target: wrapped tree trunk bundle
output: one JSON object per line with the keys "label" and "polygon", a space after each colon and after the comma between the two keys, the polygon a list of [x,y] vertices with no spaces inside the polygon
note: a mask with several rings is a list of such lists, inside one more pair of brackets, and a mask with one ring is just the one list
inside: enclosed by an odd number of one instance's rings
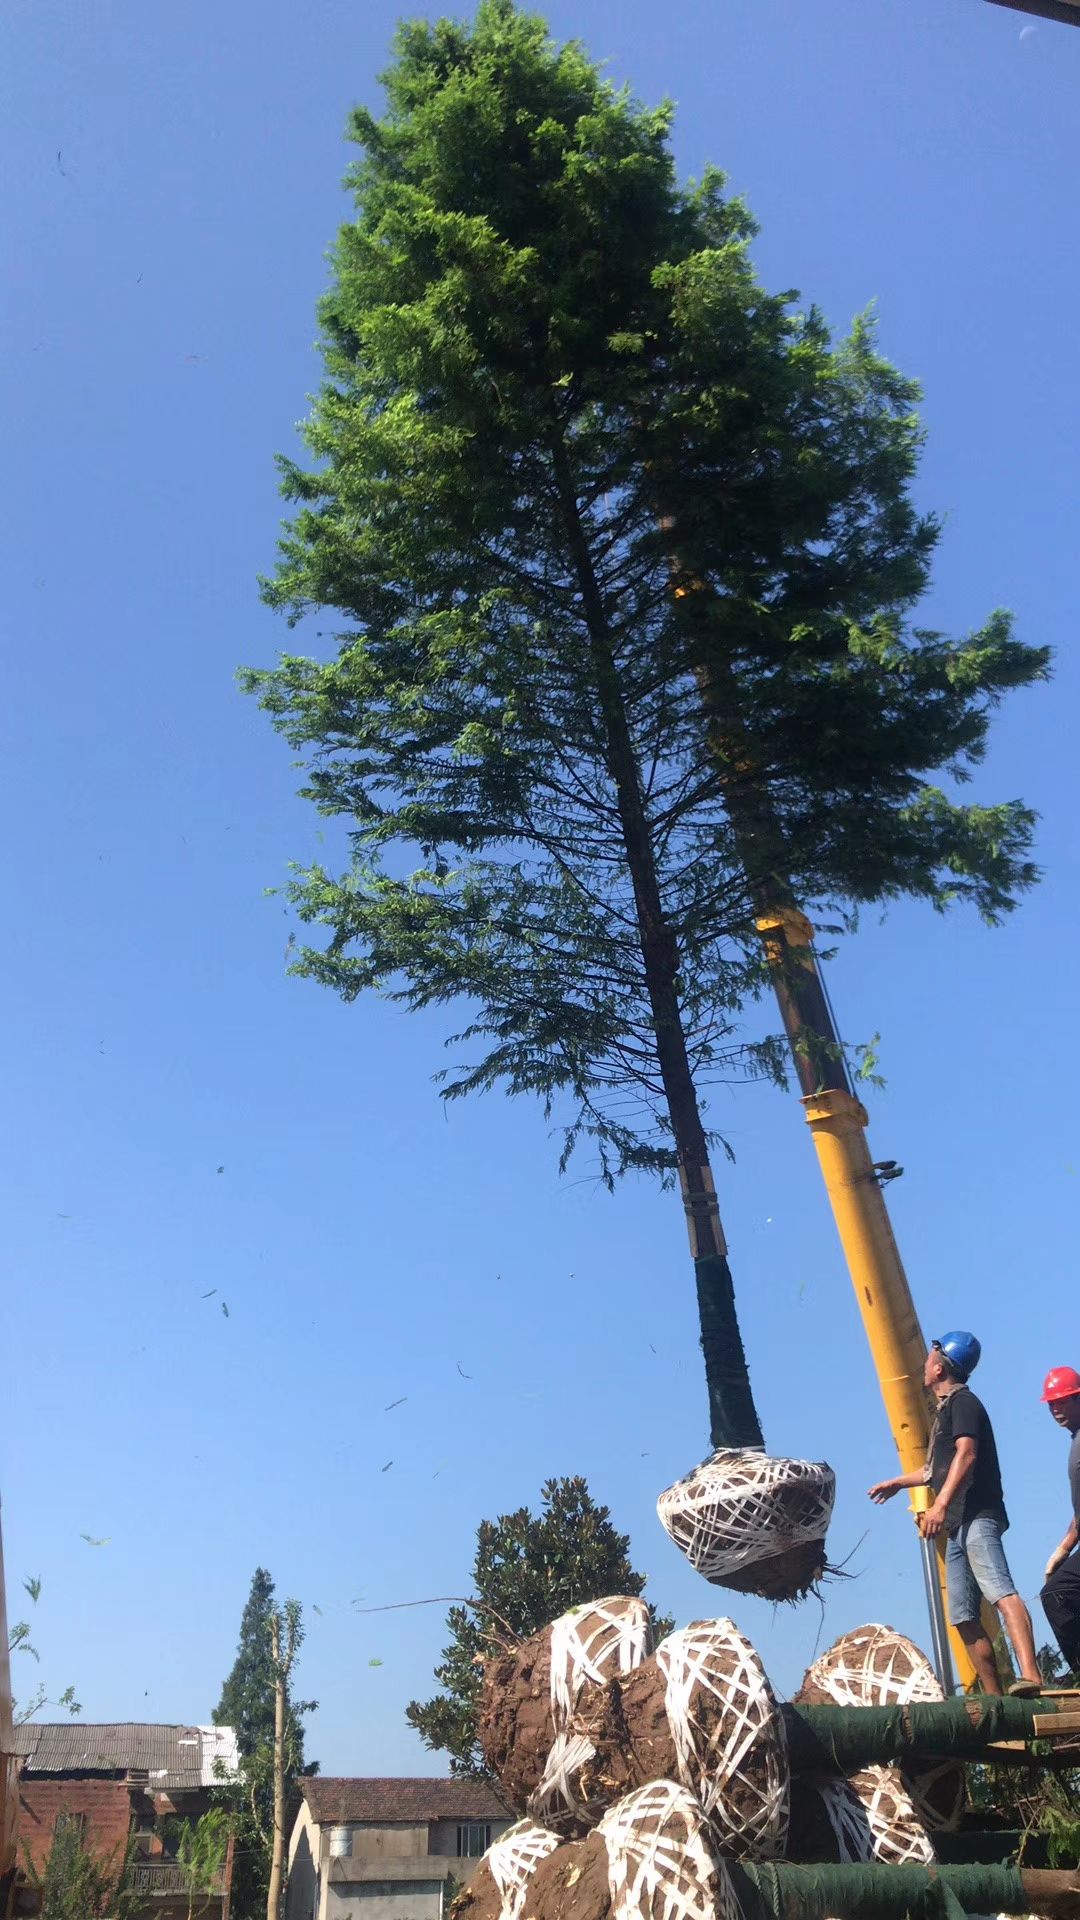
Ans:
{"label": "wrapped tree trunk bundle", "polygon": [[575,1712],[585,1693],[617,1676],[629,1674],[652,1650],[652,1630],[647,1604],[634,1596],[614,1596],[573,1609],[511,1650],[501,1652],[486,1664],[477,1729],[485,1760],[499,1778],[512,1807],[523,1813],[540,1783],[556,1742],[563,1746]]}
{"label": "wrapped tree trunk bundle", "polygon": [[[842,1636],[808,1671],[796,1697],[796,1704],[833,1703],[844,1706],[888,1706],[943,1701],[944,1693],[926,1656],[911,1640],[885,1625],[869,1624]],[[925,1766],[905,1762],[901,1768],[904,1784],[915,1810],[924,1826],[936,1831],[957,1829],[966,1805],[966,1776],[962,1766],[949,1761]]]}
{"label": "wrapped tree trunk bundle", "polygon": [[724,1852],[748,1859],[779,1858],[786,1847],[789,1781],[785,1724],[756,1652],[728,1619],[699,1622],[666,1638],[654,1656],[626,1678],[590,1693],[576,1715],[577,1737],[556,1750],[529,1807],[533,1817],[557,1829],[569,1820],[591,1822],[628,1793],[656,1780],[676,1780],[690,1791],[712,1828],[715,1844]]}
{"label": "wrapped tree trunk bundle", "polygon": [[835,1476],[827,1464],[772,1457],[755,1448],[720,1450],[662,1493],[656,1507],[664,1529],[697,1571],[714,1584],[776,1600],[798,1598],[818,1581],[826,1565],[825,1539],[835,1497]]}

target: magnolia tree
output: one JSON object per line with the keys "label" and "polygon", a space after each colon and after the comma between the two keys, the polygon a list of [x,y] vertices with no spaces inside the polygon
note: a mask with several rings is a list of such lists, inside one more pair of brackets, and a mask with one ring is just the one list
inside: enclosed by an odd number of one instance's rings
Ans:
{"label": "magnolia tree", "polygon": [[[629,1539],[614,1528],[608,1507],[597,1506],[583,1477],[548,1480],[541,1489],[542,1512],[534,1514],[526,1507],[479,1524],[473,1570],[473,1599],[451,1607],[446,1621],[450,1639],[434,1675],[442,1690],[427,1702],[411,1701],[405,1715],[430,1750],[447,1752],[452,1773],[474,1778],[491,1776],[479,1746],[477,1722],[485,1662],[508,1636],[523,1640],[569,1609],[613,1594],[641,1596],[647,1582],[628,1559]],[[656,1638],[670,1629],[672,1621],[651,1611]]]}

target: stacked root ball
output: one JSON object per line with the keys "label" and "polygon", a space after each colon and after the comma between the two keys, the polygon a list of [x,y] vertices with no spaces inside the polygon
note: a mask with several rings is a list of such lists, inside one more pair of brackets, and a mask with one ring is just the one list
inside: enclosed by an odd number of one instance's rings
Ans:
{"label": "stacked root ball", "polygon": [[[700,1621],[667,1637],[654,1652],[647,1608],[638,1599],[615,1597],[576,1610],[488,1663],[479,1718],[479,1743],[511,1807],[522,1817],[491,1849],[455,1908],[455,1920],[629,1920],[700,1920],[734,1911],[724,1858],[920,1862],[934,1859],[927,1828],[959,1813],[956,1783],[902,1775],[898,1769],[870,1768],[852,1776],[791,1781],[785,1720],[754,1650],[728,1619]],[[806,1676],[799,1700],[866,1706],[942,1696],[927,1662],[913,1645],[887,1628],[869,1627],[844,1637]]]}

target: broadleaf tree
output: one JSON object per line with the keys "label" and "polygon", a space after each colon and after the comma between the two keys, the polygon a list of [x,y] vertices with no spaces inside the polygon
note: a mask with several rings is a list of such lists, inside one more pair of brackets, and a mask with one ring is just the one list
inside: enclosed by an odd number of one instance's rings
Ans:
{"label": "broadleaf tree", "polygon": [[[574,1606],[615,1594],[642,1595],[647,1578],[636,1571],[628,1557],[629,1539],[614,1528],[608,1507],[596,1505],[583,1477],[549,1479],[541,1489],[541,1511],[536,1515],[526,1507],[479,1524],[473,1571],[474,1605],[454,1604],[446,1618],[450,1639],[434,1675],[442,1690],[427,1702],[410,1702],[405,1715],[430,1750],[448,1753],[451,1772],[474,1778],[489,1778],[476,1738],[476,1714],[484,1660],[508,1633],[522,1640]],[[671,1619],[653,1612],[653,1628],[658,1639],[671,1629]]]}
{"label": "broadleaf tree", "polygon": [[[61,1691],[55,1699],[51,1698],[46,1684],[40,1681],[25,1699],[19,1700],[12,1698],[11,1705],[14,1724],[20,1726],[33,1719],[47,1706],[59,1708],[74,1718],[82,1712],[81,1703],[76,1699],[74,1687],[69,1686]],[[40,1664],[40,1655],[34,1639],[30,1621],[17,1621],[9,1630],[7,1646],[8,1654],[19,1653]],[[42,1590],[42,1581],[36,1575],[23,1579],[23,1588],[34,1605],[38,1605]],[[2,1564],[0,1564],[0,1580],[2,1580]]]}
{"label": "broadleaf tree", "polygon": [[129,1870],[133,1862],[133,1846],[120,1847],[107,1854],[95,1849],[84,1833],[81,1819],[58,1817],[45,1867],[39,1869],[27,1853],[26,1860],[27,1878],[35,1893],[41,1920],[128,1920],[141,1903],[130,1885]]}
{"label": "broadleaf tree", "polygon": [[[1032,881],[1032,814],[1019,802],[965,805],[956,787],[984,753],[990,713],[1004,693],[1045,673],[1046,653],[1020,644],[1003,614],[959,642],[911,625],[940,530],[910,497],[919,443],[915,388],[880,357],[866,321],[834,344],[820,316],[760,287],[748,254],[754,223],[714,170],[680,183],[670,151],[670,115],[611,87],[578,44],[553,45],[543,22],[503,0],[482,0],[472,24],[414,22],[399,29],[384,115],[353,113],[355,217],[341,228],[321,317],[326,376],[304,431],[314,464],[282,463],[292,513],[266,599],[294,620],[331,610],[342,620],[332,658],[292,655],[244,679],[309,767],[305,793],[351,836],[345,871],[314,865],[295,874],[291,897],[325,941],[301,948],[295,968],[351,998],[372,987],[417,1008],[460,1001],[467,1011],[447,1098],[499,1085],[567,1115],[563,1153],[590,1139],[608,1179],[634,1168],[679,1181],[694,1255],[714,1448],[762,1446],[716,1198],[704,1096],[717,1077],[785,1073],[780,1042],[747,1036],[739,1015],[768,978],[756,925],[764,906],[794,896],[843,919],[862,903],[912,894],[941,907],[962,898],[997,919]],[[781,1549],[738,1581],[777,1595],[801,1584]]]}

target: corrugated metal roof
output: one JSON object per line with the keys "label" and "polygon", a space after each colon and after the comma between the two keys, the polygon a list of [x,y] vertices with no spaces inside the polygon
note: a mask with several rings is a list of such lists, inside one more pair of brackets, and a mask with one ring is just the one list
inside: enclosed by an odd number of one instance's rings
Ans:
{"label": "corrugated metal roof", "polygon": [[302,1780],[302,1790],[314,1820],[322,1826],[363,1822],[391,1824],[449,1820],[507,1820],[514,1816],[489,1784],[458,1778],[404,1777],[315,1777]]}
{"label": "corrugated metal roof", "polygon": [[149,1788],[167,1791],[207,1787],[236,1776],[239,1766],[235,1732],[231,1727],[126,1723],[90,1724],[70,1721],[59,1723],[29,1723],[16,1730],[15,1749],[26,1756],[25,1769],[28,1776],[82,1772],[145,1773]]}

